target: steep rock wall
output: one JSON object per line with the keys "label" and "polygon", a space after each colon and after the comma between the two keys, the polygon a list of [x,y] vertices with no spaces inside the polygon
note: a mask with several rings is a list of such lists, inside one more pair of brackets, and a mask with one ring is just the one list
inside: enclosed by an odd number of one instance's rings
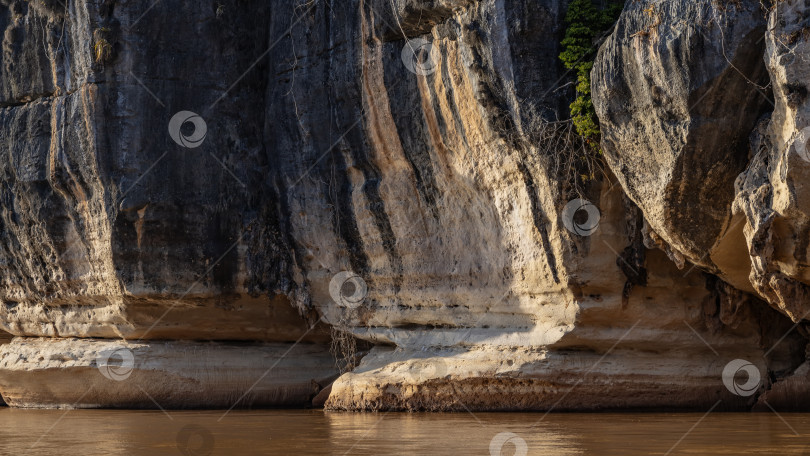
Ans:
{"label": "steep rock wall", "polygon": [[[575,160],[582,146],[565,121],[570,88],[557,56],[568,1],[488,0],[305,2],[221,2],[209,8],[181,0],[157,3],[112,1],[36,3],[3,1],[3,107],[0,111],[0,222],[0,326],[18,338],[2,348],[0,391],[12,405],[31,407],[153,407],[224,407],[231,397],[237,406],[323,404],[333,409],[462,410],[640,408],[707,408],[721,398],[726,409],[750,408],[757,396],[738,396],[723,387],[722,369],[733,358],[747,358],[763,375],[762,392],[803,363],[805,339],[789,333],[790,322],[756,299],[696,270],[685,273],[661,253],[643,246],[657,232],[677,249],[680,244],[647,213],[656,201],[674,212],[679,200],[647,199],[616,163],[637,163],[607,150],[611,170],[582,185]],[[713,61],[700,83],[731,85],[732,92],[717,100],[754,102],[727,63]],[[714,24],[745,44],[759,29],[758,23],[727,21]],[[103,375],[107,346],[127,350],[114,367],[132,374],[117,380]],[[346,271],[357,275],[350,302],[332,282]],[[742,158],[714,183],[722,189],[745,166]],[[728,219],[730,200],[710,214],[712,224]],[[577,198],[591,200],[596,213],[570,209]],[[246,344],[239,361],[216,363],[234,354],[233,340]],[[753,116],[725,133],[741,138]],[[712,246],[722,229],[713,225],[713,233],[695,246]],[[737,106],[710,112],[715,125]],[[695,14],[699,10],[681,5],[667,14]],[[337,344],[336,356],[348,363],[337,367],[327,344]],[[92,385],[85,395],[76,394],[75,384]],[[327,387],[340,368],[352,370]]]}
{"label": "steep rock wall", "polygon": [[[758,2],[688,2],[670,1],[628,3],[614,34],[601,50],[594,69],[593,90],[604,133],[603,143],[610,168],[625,179],[623,186],[642,209],[650,226],[648,244],[658,246],[683,267],[686,259],[699,268],[713,273],[736,288],[754,294],[794,321],[798,332],[806,335],[807,295],[806,257],[807,215],[803,183],[808,165],[807,147],[808,131],[804,112],[807,78],[805,62],[808,6],[804,1],[775,2],[771,5]],[[789,411],[807,409],[807,368],[804,364],[763,394],[756,406],[763,410],[772,405]]]}
{"label": "steep rock wall", "polygon": [[740,217],[732,219],[733,182],[748,162],[748,137],[759,117],[771,108],[767,86],[767,71],[762,56],[764,51],[765,17],[758,1],[723,2],[707,1],[629,2],[613,34],[601,48],[593,73],[594,102],[604,131],[602,145],[609,166],[616,174],[628,194],[640,207],[658,243],[681,265],[688,261],[722,277],[737,288],[754,292],[747,278],[751,262],[740,248],[742,239]]}
{"label": "steep rock wall", "polygon": [[749,280],[759,293],[777,308],[797,322],[806,318],[810,312],[810,279],[807,256],[808,222],[810,214],[810,194],[806,190],[805,180],[810,167],[810,155],[806,152],[810,121],[806,95],[810,67],[804,61],[802,56],[809,50],[806,20],[810,13],[805,2],[790,1],[778,4],[769,14],[769,31],[765,58],[773,85],[775,105],[773,113],[752,136],[752,158],[748,167],[737,180],[735,207],[746,219],[745,236],[753,264]]}
{"label": "steep rock wall", "polygon": [[605,132],[603,143],[611,170],[617,173],[631,197],[639,204],[653,231],[652,240],[679,262],[688,261],[716,274],[735,287],[758,295],[797,323],[807,317],[806,230],[807,213],[803,185],[807,164],[804,104],[807,72],[801,56],[805,54],[807,5],[802,1],[779,2],[768,8],[759,2],[635,2],[627,7],[612,38],[602,48],[594,70],[595,101]]}

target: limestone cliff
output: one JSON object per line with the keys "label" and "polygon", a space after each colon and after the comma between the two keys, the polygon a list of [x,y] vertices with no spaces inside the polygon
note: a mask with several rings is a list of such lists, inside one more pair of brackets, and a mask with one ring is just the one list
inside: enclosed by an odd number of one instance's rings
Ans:
{"label": "limestone cliff", "polygon": [[[707,408],[721,399],[725,409],[749,409],[764,392],[801,391],[805,341],[789,320],[801,321],[803,220],[798,196],[776,205],[771,188],[795,188],[801,167],[788,179],[770,168],[799,119],[800,100],[774,111],[769,130],[760,124],[755,156],[749,156],[748,138],[771,107],[768,78],[802,82],[801,70],[781,77],[773,34],[757,1],[630,1],[610,37],[602,44],[593,73],[595,102],[602,126],[604,159],[580,160],[587,147],[567,122],[572,82],[558,58],[568,0],[482,0],[223,1],[205,5],[185,0],[0,1],[0,28],[4,29],[0,73],[0,326],[15,339],[0,348],[0,392],[10,405],[25,407],[220,407],[322,405],[332,409],[457,410],[589,410],[609,408]],[[735,359],[746,359],[761,377],[749,395],[724,385],[724,368]],[[784,223],[774,225],[772,213],[787,210]],[[801,32],[791,45],[801,52]]]}

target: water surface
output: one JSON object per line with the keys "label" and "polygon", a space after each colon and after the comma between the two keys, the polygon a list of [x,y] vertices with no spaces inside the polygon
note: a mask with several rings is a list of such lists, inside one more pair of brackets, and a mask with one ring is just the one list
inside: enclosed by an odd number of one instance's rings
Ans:
{"label": "water surface", "polygon": [[[411,414],[403,413],[335,413],[305,410],[232,411],[223,417],[224,411],[189,411],[31,410],[1,408],[0,413],[0,455],[49,455],[53,454],[112,455],[264,455],[268,454],[321,455],[490,455],[490,446],[496,435],[519,445],[524,441],[528,455],[566,456],[571,455],[749,455],[753,454],[810,455],[810,414],[739,413],[625,414],[578,414],[496,413]],[[514,455],[516,445],[507,442],[500,453],[504,456]]]}

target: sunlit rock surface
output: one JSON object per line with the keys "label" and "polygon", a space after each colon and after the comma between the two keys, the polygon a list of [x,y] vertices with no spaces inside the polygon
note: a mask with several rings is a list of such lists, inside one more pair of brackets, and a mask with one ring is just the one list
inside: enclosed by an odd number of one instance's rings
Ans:
{"label": "sunlit rock surface", "polygon": [[752,158],[746,170],[737,180],[735,207],[739,213],[745,216],[745,237],[752,261],[751,282],[759,294],[796,322],[804,320],[810,313],[810,274],[808,270],[808,249],[810,210],[810,189],[807,182],[810,171],[810,153],[808,147],[810,136],[810,104],[807,99],[807,85],[810,81],[810,65],[805,57],[810,51],[806,19],[809,13],[804,2],[789,1],[780,3],[769,15],[769,30],[765,60],[771,76],[775,103],[773,113],[752,136]]}
{"label": "sunlit rock surface", "polygon": [[[463,332],[442,327],[421,331],[374,328],[354,331],[362,337],[397,344],[373,349],[354,372],[343,375],[334,383],[327,407],[335,409],[464,411],[470,410],[560,410],[698,408],[720,401],[724,410],[742,410],[754,405],[755,396],[737,396],[725,388],[721,379],[726,364],[735,359],[752,360],[761,372],[771,372],[777,379],[790,374],[804,356],[804,339],[793,333],[781,340],[792,329],[789,321],[763,302],[698,271],[682,272],[661,251],[649,250],[640,265],[630,265],[616,255],[642,233],[632,231],[633,220],[626,220],[627,210],[619,186],[605,188],[598,201],[603,211],[599,230],[588,238],[588,251],[564,270],[571,296],[542,306],[534,324],[506,325],[502,321],[518,312],[503,302],[481,315],[479,324]],[[631,285],[620,266],[643,269],[645,285]],[[548,325],[572,322],[558,332],[548,331]],[[764,377],[761,390],[770,388],[771,380]],[[568,321],[564,316],[573,308],[576,314]]]}
{"label": "sunlit rock surface", "polygon": [[616,173],[629,196],[642,208],[654,242],[677,262],[697,264],[737,288],[757,295],[797,323],[808,314],[807,236],[808,200],[803,189],[809,167],[806,92],[809,71],[804,56],[807,52],[807,7],[803,1],[784,1],[769,9],[755,1],[730,2],[666,2],[635,2],[627,6],[614,34],[601,49],[595,68],[593,89],[604,132],[603,144],[609,166]]}
{"label": "sunlit rock surface", "polygon": [[745,251],[740,217],[732,218],[731,205],[734,198],[734,181],[748,162],[748,137],[760,116],[772,108],[764,59],[766,18],[759,1],[722,2],[710,0],[690,1],[669,0],[660,2],[641,1],[629,2],[613,34],[601,48],[594,68],[592,89],[603,132],[602,145],[607,162],[632,200],[641,208],[657,243],[678,263],[698,264],[739,288],[753,292],[748,276],[751,266]]}
{"label": "sunlit rock surface", "polygon": [[[633,1],[600,53],[593,79],[604,130],[606,168],[583,180],[576,135],[564,121],[573,90],[558,58],[568,1],[493,0],[469,1],[223,2],[203,7],[194,2],[32,2],[0,0],[3,43],[0,79],[0,328],[18,337],[0,351],[0,391],[10,405],[26,407],[227,407],[313,405],[346,410],[488,410],[707,409],[721,399],[723,409],[746,410],[805,361],[805,340],[747,279],[750,268],[742,226],[732,234],[733,179],[747,167],[747,138],[769,105],[733,66],[766,85],[764,18],[747,3],[718,10],[712,2],[661,1],[661,34],[633,35],[643,11]],[[678,108],[672,129],[655,121],[663,114],[647,93],[649,80],[632,56],[655,63],[654,74],[683,78],[673,86],[655,82]],[[734,394],[723,382],[724,367],[734,359],[746,359],[762,376],[749,395]],[[113,367],[127,378],[110,379],[97,359],[115,346],[128,352]],[[712,102],[692,117],[685,105],[703,95]],[[631,98],[617,95],[618,80],[634,80]],[[726,37],[730,62],[715,56],[720,37]],[[643,115],[650,128],[635,128],[628,116]],[[679,269],[685,258],[701,267]],[[704,30],[699,21],[722,17]]]}

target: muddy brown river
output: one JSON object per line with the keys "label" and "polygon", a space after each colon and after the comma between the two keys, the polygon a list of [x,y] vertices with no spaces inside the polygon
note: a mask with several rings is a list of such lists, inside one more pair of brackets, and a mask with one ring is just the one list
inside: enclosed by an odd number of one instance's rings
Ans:
{"label": "muddy brown river", "polygon": [[478,413],[433,414],[381,413],[334,413],[304,410],[225,411],[195,411],[25,410],[2,408],[0,412],[0,455],[47,455],[58,454],[95,455],[254,455],[280,454],[303,455],[547,455],[551,456],[592,455],[810,455],[810,414],[738,413],[606,414]]}

